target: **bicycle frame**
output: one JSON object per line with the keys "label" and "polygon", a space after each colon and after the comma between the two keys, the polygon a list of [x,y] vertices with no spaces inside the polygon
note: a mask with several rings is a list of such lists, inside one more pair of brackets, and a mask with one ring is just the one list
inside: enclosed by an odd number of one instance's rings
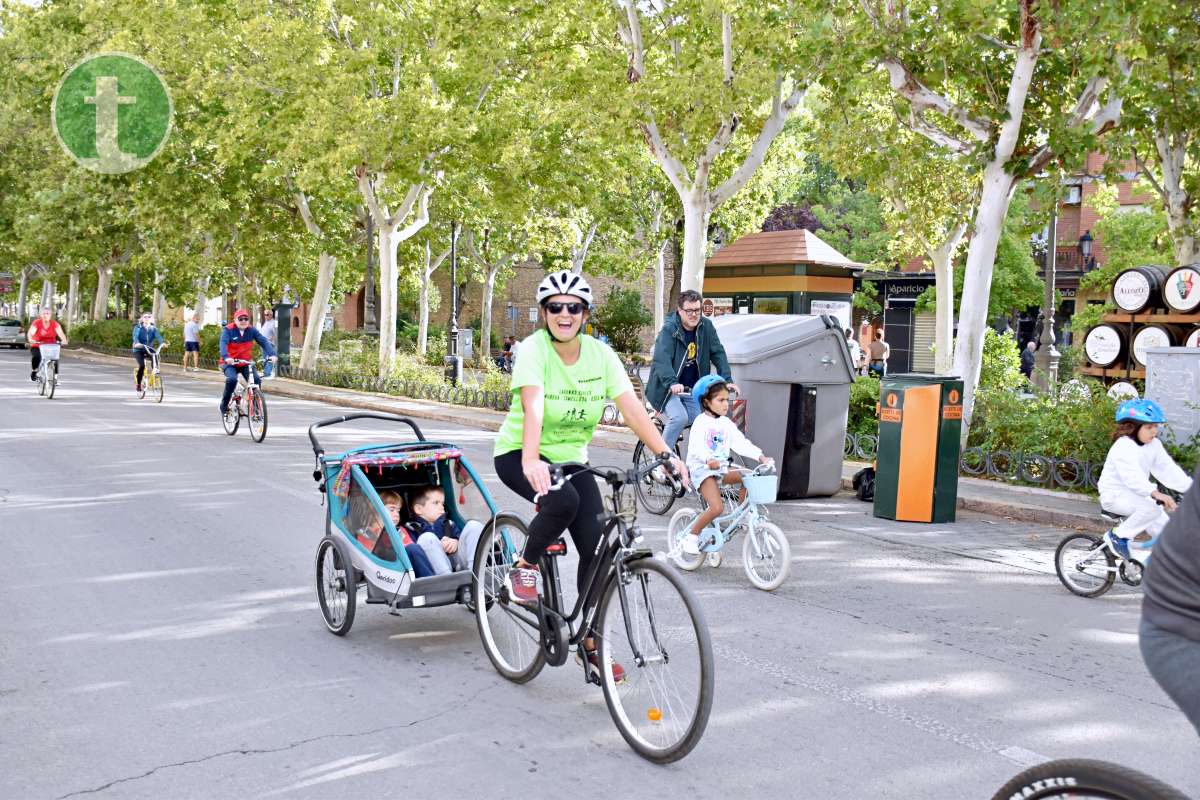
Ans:
{"label": "bicycle frame", "polygon": [[[1102,537],[1100,545],[1096,547],[1084,558],[1076,562],[1076,567],[1090,566],[1095,558],[1099,557],[1106,551],[1112,554],[1114,558],[1114,565],[1110,567],[1105,566],[1103,570],[1107,573],[1119,574],[1122,564],[1133,562],[1144,567],[1148,560],[1144,562],[1135,559],[1123,557],[1117,549],[1108,541],[1107,537]],[[1146,550],[1148,557],[1158,537],[1153,537],[1147,542],[1139,543],[1139,549]]]}
{"label": "bicycle frame", "polygon": [[[747,500],[737,502],[736,507],[715,519],[710,523],[710,527],[715,526],[718,533],[717,541],[700,549],[710,552],[720,551],[726,543],[732,540],[738,526],[742,523],[744,518],[749,517],[747,523],[749,528],[753,528],[761,517],[767,517],[766,511],[760,511],[759,504],[752,502],[747,495]],[[727,496],[736,489],[736,485],[721,485],[722,494]],[[740,473],[748,475],[757,474],[757,470],[747,470],[738,468]]]}

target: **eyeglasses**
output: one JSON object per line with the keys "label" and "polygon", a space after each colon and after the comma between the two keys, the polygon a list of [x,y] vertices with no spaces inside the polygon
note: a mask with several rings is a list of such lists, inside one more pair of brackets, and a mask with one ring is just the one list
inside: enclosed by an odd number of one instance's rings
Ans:
{"label": "eyeglasses", "polygon": [[565,309],[570,315],[580,315],[586,306],[582,303],[578,302],[562,303],[564,302],[549,302],[545,304],[546,310],[551,314],[559,314]]}
{"label": "eyeglasses", "polygon": [[245,316],[241,316],[236,318],[236,321],[241,322],[249,322],[250,318]]}
{"label": "eyeglasses", "polygon": [[696,307],[692,308],[681,308],[680,310],[681,312],[690,316],[695,316],[701,314],[701,307]]}

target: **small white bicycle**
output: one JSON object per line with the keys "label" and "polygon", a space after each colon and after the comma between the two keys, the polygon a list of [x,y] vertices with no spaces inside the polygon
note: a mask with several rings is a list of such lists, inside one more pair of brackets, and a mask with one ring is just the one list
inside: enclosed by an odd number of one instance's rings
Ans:
{"label": "small white bicycle", "polygon": [[37,378],[39,389],[39,395],[45,396],[49,399],[53,399],[58,381],[58,366],[61,344],[47,344],[43,343],[39,347],[41,357]]}
{"label": "small white bicycle", "polygon": [[773,474],[774,465],[764,464],[752,470],[733,466],[741,473],[746,492],[746,501],[739,500],[740,488],[737,484],[726,484],[721,487],[726,513],[716,519],[700,535],[700,553],[693,556],[680,550],[680,543],[701,511],[691,507],[678,510],[671,518],[667,530],[669,550],[668,555],[676,565],[685,570],[694,571],[707,561],[710,566],[717,567],[721,564],[723,547],[739,532],[745,532],[742,549],[745,572],[753,586],[765,591],[772,591],[779,587],[787,577],[790,565],[790,546],[781,529],[769,520],[766,506],[777,500],[778,476]]}

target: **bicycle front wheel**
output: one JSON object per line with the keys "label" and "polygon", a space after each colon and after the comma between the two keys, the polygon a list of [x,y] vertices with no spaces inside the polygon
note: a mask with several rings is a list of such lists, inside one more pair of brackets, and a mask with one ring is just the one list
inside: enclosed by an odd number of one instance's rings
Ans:
{"label": "bicycle front wheel", "polygon": [[[643,476],[636,485],[637,496],[643,507],[652,514],[661,515],[666,514],[676,500],[676,481],[667,473],[665,468],[661,467]],[[654,456],[643,443],[639,442],[634,451],[634,468],[640,471],[654,460]]]}
{"label": "bicycle front wheel", "polygon": [[239,399],[235,397],[231,399],[226,412],[222,417],[222,422],[225,432],[230,436],[235,435],[240,425],[241,416]]}
{"label": "bicycle front wheel", "polygon": [[642,558],[628,564],[623,581],[620,573],[610,581],[602,598],[597,626],[600,633],[599,652],[602,668],[602,683],[607,706],[624,740],[641,756],[655,763],[671,763],[685,757],[702,738],[710,714],[714,689],[714,662],[709,632],[699,605],[676,571],[655,558]]}
{"label": "bicycle front wheel", "polygon": [[1065,587],[1076,595],[1089,598],[1100,596],[1111,588],[1115,580],[1115,561],[1113,556],[1104,546],[1102,537],[1081,533],[1065,537],[1057,547],[1055,555],[1055,566],[1058,577]]}
{"label": "bicycle front wheel", "polygon": [[267,409],[265,398],[260,389],[247,394],[248,406],[248,423],[251,436],[254,441],[260,443],[264,440],[267,430]]}
{"label": "bicycle front wheel", "polygon": [[790,546],[781,529],[773,523],[760,520],[747,531],[743,541],[743,551],[744,569],[750,581],[756,588],[766,591],[772,591],[780,586],[787,577],[790,565]]}
{"label": "bicycle front wheel", "polygon": [[1187,800],[1186,796],[1169,786],[1145,774],[1118,765],[1100,761],[1081,759],[1063,759],[1044,763],[1031,768],[1014,777],[994,795],[992,800],[1009,800],[1013,797],[1048,800],[1064,797],[1090,798],[1097,800]]}
{"label": "bicycle front wheel", "polygon": [[161,403],[164,397],[164,387],[161,375],[156,373],[153,377],[152,391],[155,397],[157,403]]}
{"label": "bicycle front wheel", "polygon": [[527,524],[515,514],[501,513],[485,527],[480,536],[473,562],[471,586],[472,600],[482,644],[491,663],[502,676],[516,683],[524,683],[535,677],[545,665],[544,656],[540,641],[540,626],[536,614],[524,606],[510,601],[506,584],[508,572],[524,548],[527,537]]}
{"label": "bicycle front wheel", "polygon": [[47,367],[48,399],[53,399],[57,384],[57,361],[51,361]]}
{"label": "bicycle front wheel", "polygon": [[39,370],[37,375],[38,379],[39,396],[45,396],[47,385],[47,368],[44,364]]}

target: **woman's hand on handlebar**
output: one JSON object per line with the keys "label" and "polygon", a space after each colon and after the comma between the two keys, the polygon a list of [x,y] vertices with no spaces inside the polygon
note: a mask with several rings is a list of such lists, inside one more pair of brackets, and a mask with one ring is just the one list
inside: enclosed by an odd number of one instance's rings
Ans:
{"label": "woman's hand on handlebar", "polygon": [[537,495],[544,495],[552,489],[552,482],[548,465],[539,459],[522,459],[522,470],[524,476]]}
{"label": "woman's hand on handlebar", "polygon": [[690,477],[686,466],[676,455],[671,455],[668,464],[669,468],[680,478],[685,487],[691,487]]}

